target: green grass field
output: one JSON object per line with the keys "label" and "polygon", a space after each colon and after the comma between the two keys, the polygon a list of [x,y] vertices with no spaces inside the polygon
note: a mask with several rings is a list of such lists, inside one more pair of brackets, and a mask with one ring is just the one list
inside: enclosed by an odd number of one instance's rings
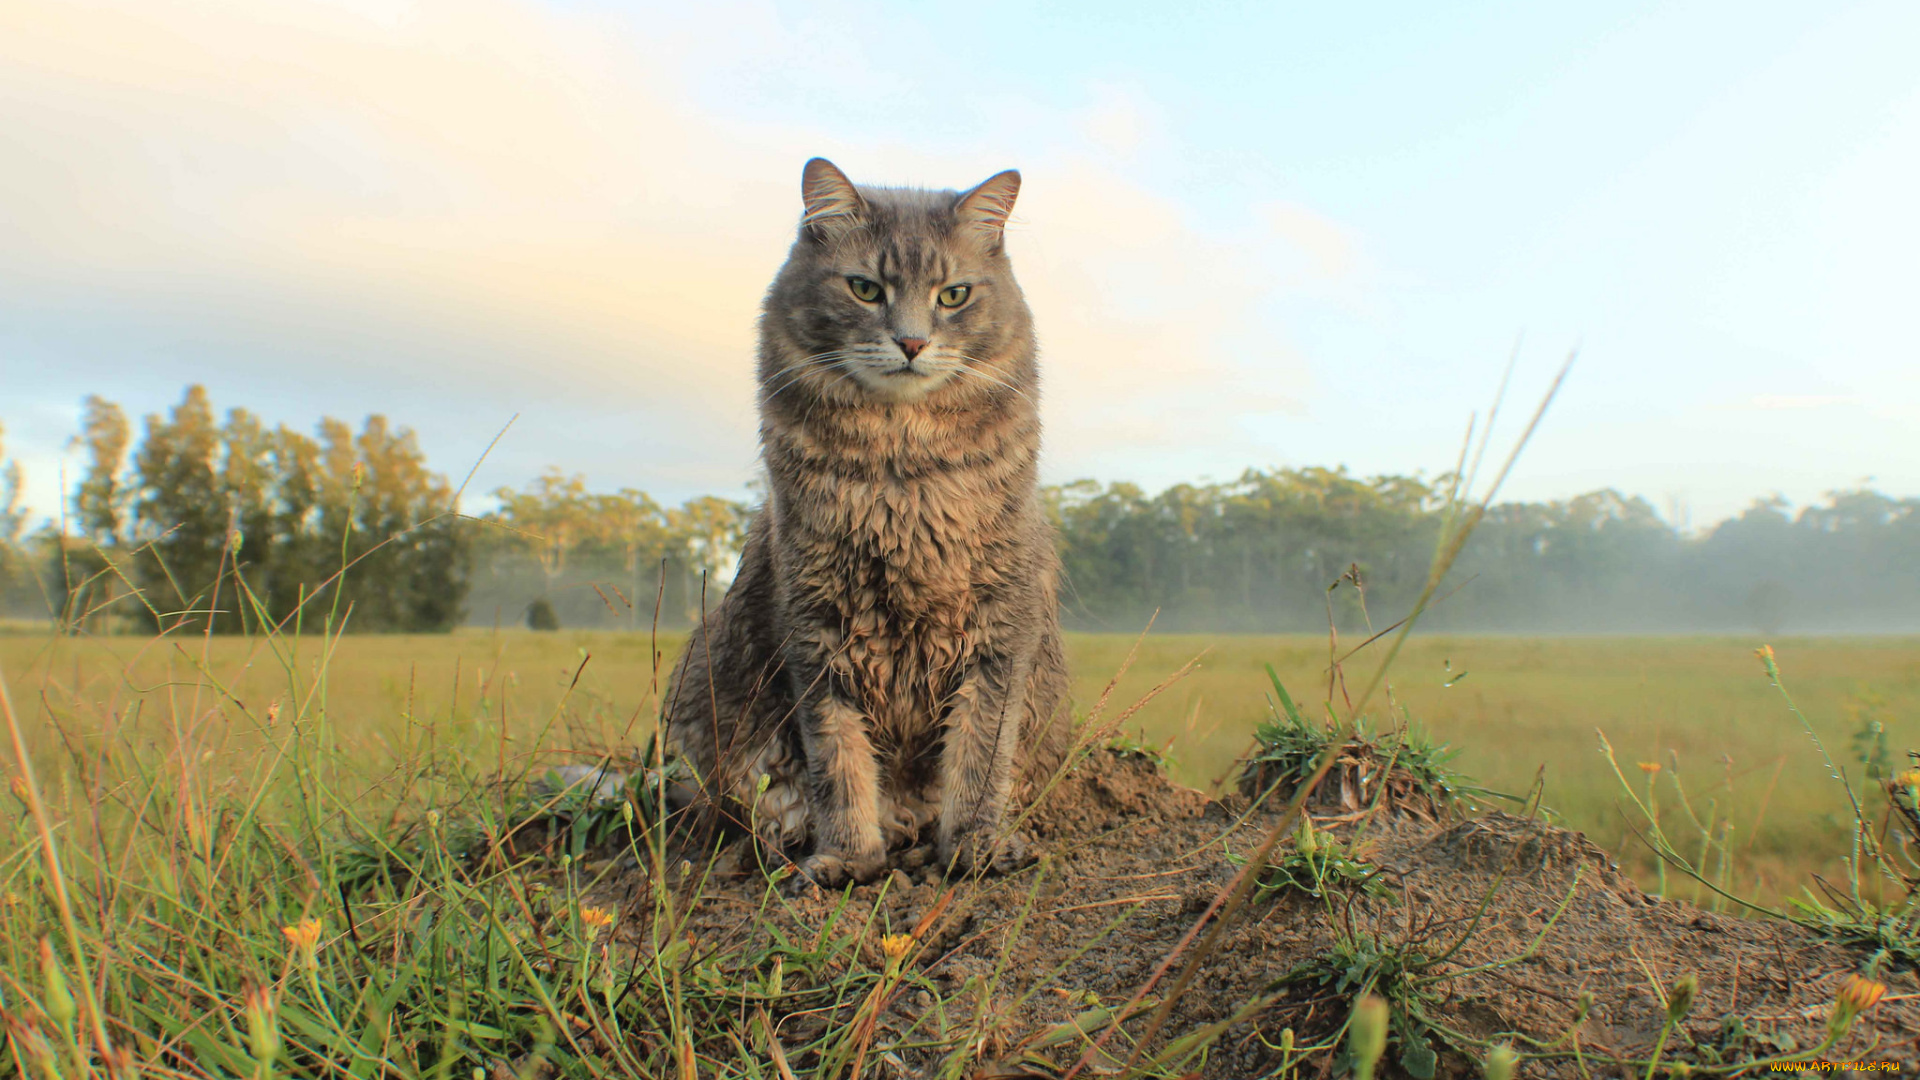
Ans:
{"label": "green grass field", "polygon": [[[1459,750],[1458,768],[1494,789],[1523,792],[1545,768],[1545,802],[1643,874],[1652,866],[1624,829],[1620,785],[1597,749],[1604,730],[1633,784],[1645,784],[1636,762],[1659,762],[1657,800],[1675,837],[1692,835],[1675,807],[1677,774],[1701,814],[1732,815],[1741,890],[1766,896],[1795,891],[1811,871],[1834,875],[1846,833],[1845,796],[1752,653],[1757,641],[1726,638],[1416,638],[1405,648],[1390,677],[1392,704]],[[661,635],[656,663],[649,634],[471,632],[447,636],[357,636],[336,640],[323,687],[305,675],[319,669],[319,638],[280,658],[260,641],[0,636],[0,666],[49,766],[57,763],[51,715],[74,746],[117,741],[110,729],[142,733],[154,750],[182,736],[203,755],[205,772],[245,777],[260,766],[262,740],[250,730],[271,701],[325,700],[330,737],[377,782],[431,739],[467,741],[496,767],[523,768],[536,741],[555,757],[636,743],[649,731],[680,636]],[[1178,779],[1207,788],[1227,775],[1265,713],[1269,662],[1304,709],[1329,698],[1325,638],[1158,635],[1146,638],[1106,706],[1111,718],[1195,656],[1200,666],[1127,721],[1127,734],[1169,747]],[[1828,750],[1857,782],[1863,770],[1850,736],[1866,721],[1880,720],[1896,767],[1920,744],[1920,638],[1819,639],[1773,641],[1784,678]],[[1077,709],[1089,709],[1122,665],[1134,639],[1107,635],[1071,636]],[[1379,645],[1345,663],[1355,695],[1378,659]]]}
{"label": "green grass field", "polygon": [[[870,1047],[913,1045],[934,1053],[947,1080],[970,1075],[1009,1014],[978,981],[938,984],[907,960],[917,938],[897,933],[869,948],[871,910],[790,940],[749,934],[778,890],[725,941],[701,947],[682,929],[706,878],[670,861],[656,831],[627,850],[644,865],[645,893],[608,892],[617,863],[590,845],[577,818],[569,851],[522,855],[506,837],[543,819],[522,786],[495,781],[643,742],[659,711],[660,680],[681,640],[636,635],[510,632],[427,636],[151,639],[0,635],[0,668],[34,777],[0,766],[13,808],[0,827],[0,1012],[17,1072],[43,1077],[222,1076],[434,1077],[557,1076],[855,1077]],[[1726,640],[1434,638],[1409,645],[1380,704],[1416,718],[1461,749],[1458,765],[1492,787],[1521,791],[1546,768],[1546,802],[1609,847],[1626,851],[1620,783],[1595,749],[1605,728],[1635,786],[1650,782],[1637,763],[1665,761],[1649,795],[1682,852],[1700,835],[1677,808],[1677,775],[1712,830],[1732,815],[1735,891],[1769,901],[1820,874],[1842,878],[1845,799],[1745,641]],[[1265,712],[1268,662],[1307,710],[1345,693],[1327,682],[1326,643],[1309,638],[1148,637],[1103,707],[1109,721],[1198,655],[1198,667],[1127,719],[1132,738],[1170,747],[1178,777],[1205,788],[1227,774]],[[1920,641],[1877,639],[1774,642],[1784,675],[1837,760],[1858,776],[1850,735],[1864,719],[1881,718],[1896,766],[1919,735]],[[1079,708],[1093,709],[1134,643],[1105,635],[1070,638]],[[1173,1038],[1137,1075],[1172,1080],[1226,1028],[1217,1023]],[[1916,956],[1906,909],[1894,920],[1848,921],[1843,931]],[[876,1035],[877,1017],[907,990],[931,1002],[908,1026]],[[760,1054],[783,1044],[802,1069],[767,1071]],[[1375,659],[1363,652],[1344,668],[1357,687]],[[1338,1029],[1302,1053],[1325,1057],[1344,1037]],[[619,812],[646,821],[642,791]],[[1674,895],[1711,900],[1673,874]],[[1630,851],[1626,860],[1651,880],[1649,859]],[[1863,892],[1884,893],[1870,869]]]}

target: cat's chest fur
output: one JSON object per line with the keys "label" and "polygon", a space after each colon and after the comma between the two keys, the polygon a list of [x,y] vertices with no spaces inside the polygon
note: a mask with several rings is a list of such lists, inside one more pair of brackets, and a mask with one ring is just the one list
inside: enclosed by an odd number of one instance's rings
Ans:
{"label": "cat's chest fur", "polygon": [[1006,568],[993,557],[1013,539],[1017,527],[1008,493],[1019,489],[1031,455],[1006,452],[1002,427],[988,420],[961,437],[960,424],[942,424],[834,431],[825,439],[813,432],[789,430],[767,439],[776,518],[782,534],[776,548],[798,574],[793,599],[816,612],[832,611],[851,634],[872,634],[884,624],[964,633],[983,591],[992,592]]}
{"label": "cat's chest fur", "polygon": [[825,616],[840,633],[834,667],[855,675],[855,686],[877,707],[907,694],[922,708],[965,659],[970,628],[977,610],[977,588],[998,578],[982,558],[988,545],[979,521],[970,520],[947,482],[923,479],[913,483],[840,479],[801,500],[783,517],[785,552],[793,562],[791,603]]}
{"label": "cat's chest fur", "polygon": [[787,602],[831,628],[824,647],[830,668],[846,679],[883,741],[913,743],[929,733],[983,635],[991,632],[980,617],[982,605],[994,603],[1008,567],[993,556],[1006,544],[1006,522],[993,497],[994,471],[952,467],[903,478],[884,469],[829,468],[817,462],[786,471],[775,480],[780,557],[786,564]]}

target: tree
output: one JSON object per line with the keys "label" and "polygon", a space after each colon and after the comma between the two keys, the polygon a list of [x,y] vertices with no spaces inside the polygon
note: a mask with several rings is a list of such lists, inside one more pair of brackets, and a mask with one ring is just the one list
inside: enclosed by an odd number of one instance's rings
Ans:
{"label": "tree", "polygon": [[668,557],[672,541],[663,510],[645,493],[628,488],[611,495],[593,496],[591,506],[591,519],[597,524],[592,537],[596,546],[619,553],[627,584],[625,596],[629,629],[638,628],[642,607],[648,607],[642,598],[643,570],[661,566]]}
{"label": "tree", "polygon": [[529,629],[542,632],[556,631],[561,627],[557,614],[550,601],[545,596],[534,600],[527,610],[526,622]]}
{"label": "tree", "polygon": [[58,574],[65,596],[62,608],[71,627],[104,630],[117,602],[124,595],[123,580],[130,572],[125,559],[125,542],[131,522],[133,493],[125,473],[131,431],[124,413],[118,405],[92,394],[83,403],[82,432],[73,442],[87,451],[87,465],[71,499],[79,542],[61,544]]}
{"label": "tree", "polygon": [[90,395],[84,400],[81,433],[74,441],[87,451],[87,468],[75,490],[73,506],[81,534],[101,547],[116,548],[122,546],[132,510],[133,493],[125,473],[127,452],[131,441],[130,427],[123,411],[119,406],[96,395]]}
{"label": "tree", "polygon": [[464,616],[469,548],[456,516],[453,492],[445,478],[429,470],[412,429],[391,427],[383,415],[369,415],[358,438],[356,530],[367,545],[364,564],[348,571],[349,592],[379,629],[420,630],[451,630]]}
{"label": "tree", "polygon": [[[689,619],[698,619],[715,604],[733,576],[744,542],[748,516],[747,508],[741,504],[710,496],[690,500],[679,509],[668,512],[668,526],[682,545],[688,574],[687,599]],[[699,579],[705,579],[706,588],[700,586]]]}
{"label": "tree", "polygon": [[444,477],[429,470],[415,434],[377,414],[368,417],[357,437],[345,423],[329,417],[320,422],[317,440],[281,428],[265,445],[264,459],[272,463],[276,482],[273,504],[278,555],[267,588],[276,621],[298,625],[340,617],[357,631],[450,631],[462,620],[469,579],[469,544],[455,512],[452,490]]}
{"label": "tree", "polygon": [[314,438],[281,426],[274,430],[268,451],[276,488],[267,558],[273,569],[264,586],[268,609],[276,623],[295,631],[303,629],[308,618],[324,614],[325,608],[317,612],[306,601],[339,565],[339,542],[330,542],[322,532],[322,502],[325,479],[320,445]]}
{"label": "tree", "polygon": [[118,408],[95,397],[87,402],[84,440],[93,461],[74,496],[86,543],[99,552],[117,548],[130,566],[157,628],[231,632],[283,625],[298,627],[336,612],[351,613],[351,626],[368,630],[447,630],[461,621],[467,588],[467,545],[446,479],[428,469],[414,433],[371,415],[358,435],[338,419],[323,419],[317,439],[281,427],[270,429],[248,410],[234,408],[218,426],[204,388],[192,385],[167,416],[149,416],[133,459],[132,484],[119,479],[128,436]]}
{"label": "tree", "polygon": [[594,531],[591,508],[584,476],[576,474],[570,476],[551,466],[523,492],[504,487],[494,493],[501,506],[499,515],[518,535],[518,539],[534,553],[543,571],[551,581],[566,571],[569,558],[581,541]]}
{"label": "tree", "polygon": [[694,498],[679,508],[664,509],[645,493],[629,488],[610,494],[590,492],[585,477],[551,468],[522,489],[502,488],[493,493],[500,507],[490,518],[495,527],[482,533],[479,579],[483,605],[502,618],[516,618],[537,598],[544,598],[567,625],[622,624],[634,629],[653,618],[657,587],[660,611],[668,624],[685,624],[700,617],[704,579],[708,606],[716,602],[735,569],[750,512],[745,505],[713,497]]}
{"label": "tree", "polygon": [[22,470],[18,462],[7,459],[4,449],[4,425],[0,425],[0,549],[17,550],[23,535],[29,511],[21,505],[21,495],[24,482]]}
{"label": "tree", "polygon": [[167,418],[151,413],[134,465],[139,486],[134,502],[145,544],[132,564],[159,629],[205,630],[210,618],[220,630],[237,628],[240,606],[230,590],[220,596],[221,573],[225,562],[229,514],[215,467],[221,439],[204,387],[192,384]]}
{"label": "tree", "polygon": [[20,596],[27,592],[32,577],[31,562],[24,549],[23,539],[29,512],[22,504],[23,471],[18,463],[7,458],[4,447],[4,426],[0,424],[0,613],[15,606]]}

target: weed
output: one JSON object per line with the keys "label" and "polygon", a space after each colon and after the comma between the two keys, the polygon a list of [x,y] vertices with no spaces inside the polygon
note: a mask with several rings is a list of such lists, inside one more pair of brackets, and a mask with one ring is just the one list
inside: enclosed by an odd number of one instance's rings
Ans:
{"label": "weed", "polygon": [[1863,968],[1873,971],[1886,964],[1920,970],[1920,915],[1910,897],[1894,905],[1882,906],[1871,901],[1855,901],[1842,894],[1830,893],[1826,901],[1809,891],[1802,897],[1788,899],[1787,904],[1794,921],[1867,953]]}
{"label": "weed", "polygon": [[1308,798],[1308,804],[1328,814],[1352,815],[1374,805],[1396,814],[1409,814],[1428,820],[1443,820],[1457,813],[1466,797],[1514,798],[1471,781],[1451,767],[1459,751],[1435,741],[1403,711],[1402,724],[1380,731],[1363,717],[1351,725],[1313,724],[1303,714],[1270,664],[1267,673],[1271,690],[1268,720],[1255,729],[1254,748],[1242,764],[1237,789],[1249,800],[1291,796],[1313,775],[1323,754],[1333,753],[1334,767]]}
{"label": "weed", "polygon": [[1171,752],[1172,739],[1157,745],[1148,741],[1143,730],[1138,737],[1128,735],[1123,731],[1113,735],[1105,744],[1107,749],[1121,756],[1146,761],[1152,764],[1157,771],[1163,774],[1170,773],[1179,763]]}
{"label": "weed", "polygon": [[[1263,902],[1291,892],[1318,899],[1331,892],[1348,893],[1357,891],[1391,901],[1393,895],[1382,878],[1382,871],[1364,860],[1365,851],[1357,842],[1349,849],[1343,849],[1336,837],[1319,835],[1313,828],[1310,817],[1303,816],[1291,848],[1270,862],[1259,878],[1255,901]],[[1238,866],[1242,860],[1230,853],[1229,860]]]}

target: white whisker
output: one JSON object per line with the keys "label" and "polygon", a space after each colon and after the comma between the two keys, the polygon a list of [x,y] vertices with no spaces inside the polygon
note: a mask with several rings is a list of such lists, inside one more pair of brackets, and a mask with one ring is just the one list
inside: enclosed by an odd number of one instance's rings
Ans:
{"label": "white whisker", "polygon": [[803,358],[799,362],[779,372],[762,387],[762,397],[769,399],[789,388],[804,375],[811,371],[846,370],[856,363],[860,362],[861,358],[847,355],[846,350],[831,350]]}
{"label": "white whisker", "polygon": [[1019,396],[1037,408],[1037,404],[1028,393],[985,365],[987,361],[956,352],[952,354],[960,358],[964,362],[956,370],[961,374],[971,376],[992,386],[1009,391]]}

